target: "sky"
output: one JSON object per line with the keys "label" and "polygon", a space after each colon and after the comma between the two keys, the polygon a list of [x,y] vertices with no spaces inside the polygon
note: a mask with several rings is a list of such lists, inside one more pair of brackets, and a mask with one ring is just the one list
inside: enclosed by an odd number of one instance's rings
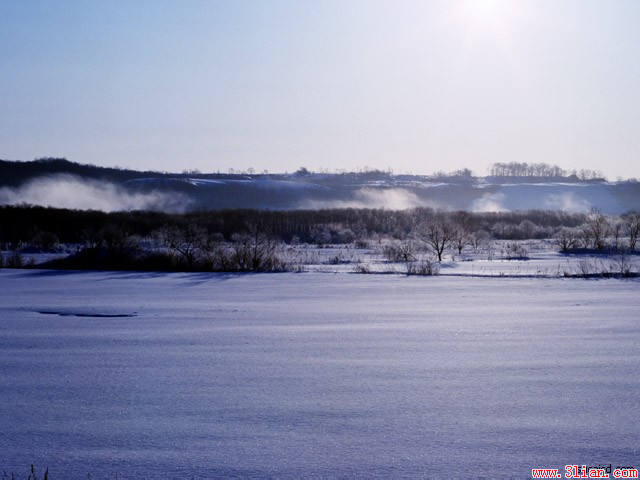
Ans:
{"label": "sky", "polygon": [[81,163],[169,171],[198,169],[204,172],[253,169],[272,172],[293,171],[302,166],[315,170],[376,168],[417,174],[468,167],[482,176],[493,162],[548,162],[569,169],[589,168],[603,171],[610,178],[640,176],[640,2],[633,0],[392,0],[307,0],[149,1],[0,0],[0,158],[19,160],[58,155]]}

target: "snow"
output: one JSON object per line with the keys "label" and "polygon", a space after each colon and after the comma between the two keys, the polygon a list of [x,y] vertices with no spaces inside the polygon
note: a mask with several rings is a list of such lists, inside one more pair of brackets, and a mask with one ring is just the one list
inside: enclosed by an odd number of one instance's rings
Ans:
{"label": "snow", "polygon": [[115,471],[127,478],[311,477],[404,478],[527,478],[532,466],[600,463],[637,464],[638,460],[640,341],[638,280],[588,280],[541,278],[410,277],[405,276],[308,273],[238,275],[2,270],[0,274],[0,449],[1,469],[26,473],[27,465],[49,466],[52,478],[114,478]]}
{"label": "snow", "polygon": [[[552,240],[509,241],[493,240],[490,247],[486,244],[476,252],[470,247],[466,246],[461,255],[447,251],[440,266],[439,275],[444,276],[510,276],[561,277],[586,273],[597,274],[604,272],[621,273],[620,255],[590,254],[561,254]],[[305,272],[344,273],[354,272],[357,265],[365,265],[371,273],[406,273],[406,265],[398,262],[389,262],[382,253],[385,243],[375,244],[370,248],[355,248],[350,245],[335,245],[328,248],[318,248],[312,245],[298,245],[287,249],[284,255],[295,263],[303,263]],[[521,246],[527,254],[527,259],[510,259],[505,252],[506,244],[516,244]],[[631,272],[640,273],[640,254],[624,255],[624,260]],[[417,259],[434,258],[432,253],[416,252]]]}
{"label": "snow", "polygon": [[192,177],[185,178],[181,177],[175,178],[142,178],[130,180],[124,183],[133,184],[143,184],[150,185],[157,184],[158,187],[162,187],[168,183],[185,183],[197,187],[214,187],[224,185],[240,185],[266,189],[308,189],[310,190],[323,189],[327,188],[314,183],[285,180],[275,180],[266,178],[218,179],[212,179]]}
{"label": "snow", "polygon": [[[550,180],[546,183],[535,180],[528,182],[497,183],[483,179],[475,183],[442,182],[435,179],[393,177],[371,180],[354,178],[347,184],[342,183],[339,176],[332,179],[322,175],[312,175],[289,180],[259,176],[254,177],[209,179],[196,177],[154,178],[143,178],[126,181],[127,185],[138,185],[155,186],[160,191],[169,187],[184,184],[194,187],[192,194],[199,195],[210,194],[219,190],[238,188],[242,190],[265,191],[282,196],[278,204],[279,208],[306,208],[315,202],[322,202],[323,208],[332,208],[346,202],[363,201],[357,197],[364,191],[381,195],[389,191],[402,195],[412,194],[415,201],[402,208],[421,206],[456,210],[461,209],[475,211],[514,211],[534,209],[558,210],[587,213],[592,207],[597,207],[607,214],[620,214],[639,207],[637,189],[631,188],[631,184],[620,182],[576,183]],[[392,203],[379,204],[379,195],[365,199],[364,208],[399,208]],[[202,207],[215,205],[204,199]],[[264,204],[254,204],[253,208],[264,208]],[[286,196],[295,196],[295,201]],[[242,198],[243,192],[237,192]],[[304,194],[304,198],[297,197]]]}

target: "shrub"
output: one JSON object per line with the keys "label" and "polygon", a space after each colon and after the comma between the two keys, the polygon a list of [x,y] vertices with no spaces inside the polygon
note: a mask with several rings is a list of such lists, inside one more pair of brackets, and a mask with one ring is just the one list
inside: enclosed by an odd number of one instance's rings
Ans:
{"label": "shrub", "polygon": [[342,252],[341,252],[336,255],[329,258],[326,262],[326,263],[330,265],[334,265],[347,264],[352,263],[351,259],[345,257]]}
{"label": "shrub", "polygon": [[368,264],[362,263],[358,264],[356,264],[353,269],[353,272],[356,273],[363,274],[367,274],[372,273]]}
{"label": "shrub", "polygon": [[416,260],[415,253],[416,248],[412,242],[394,242],[394,243],[387,245],[383,248],[383,254],[388,261],[393,262],[412,262]]}
{"label": "shrub", "polygon": [[471,246],[473,247],[475,253],[478,253],[481,248],[488,243],[491,237],[490,233],[485,230],[479,230],[479,231],[472,233],[469,238]]}
{"label": "shrub", "polygon": [[237,235],[233,237],[234,242],[231,248],[230,264],[235,271],[286,271],[286,263],[276,254],[277,243],[274,239],[255,231],[247,235]]}
{"label": "shrub", "polygon": [[615,270],[620,276],[627,277],[631,276],[631,269],[632,265],[630,259],[627,254],[623,251],[622,251],[614,257],[613,262]]}
{"label": "shrub", "polygon": [[511,260],[519,259],[524,260],[528,260],[528,251],[520,244],[516,242],[510,242],[505,245],[503,253],[506,259]]}
{"label": "shrub", "polygon": [[407,275],[411,275],[430,276],[439,274],[439,264],[437,261],[430,259],[424,259],[414,262],[409,262],[406,264],[407,268]]}
{"label": "shrub", "polygon": [[25,264],[23,256],[17,251],[13,251],[7,258],[4,265],[8,268],[24,268]]}
{"label": "shrub", "polygon": [[562,227],[556,234],[554,239],[561,251],[566,252],[572,249],[577,247],[578,244],[579,232],[572,228]]}

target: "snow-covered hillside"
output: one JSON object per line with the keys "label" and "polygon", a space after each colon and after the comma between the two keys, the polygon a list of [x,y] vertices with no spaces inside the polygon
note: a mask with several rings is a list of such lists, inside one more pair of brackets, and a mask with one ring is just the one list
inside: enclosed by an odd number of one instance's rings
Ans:
{"label": "snow-covered hillside", "polygon": [[283,208],[287,209],[304,208],[377,208],[402,209],[422,206],[446,209],[477,211],[507,211],[537,209],[561,210],[573,212],[585,212],[596,207],[609,214],[618,214],[635,209],[640,209],[640,184],[628,182],[543,182],[491,183],[482,180],[475,182],[452,183],[421,180],[417,176],[414,180],[390,178],[380,180],[339,182],[326,176],[316,176],[312,174],[303,178],[273,179],[263,177],[236,179],[215,179],[193,178],[155,179],[151,178],[131,180],[125,185],[145,190],[159,190],[174,189],[181,192],[187,192],[195,205],[208,208]]}
{"label": "snow-covered hillside", "polygon": [[547,209],[580,212],[596,207],[608,214],[617,214],[640,208],[640,181],[606,182],[602,179],[580,180],[576,176],[560,177],[498,177],[395,175],[385,172],[315,173],[304,170],[291,174],[200,174],[196,172],[177,174],[116,169],[77,164],[63,160],[28,162],[0,162],[0,205],[26,203],[67,208],[89,208],[101,210],[117,210],[148,209],[174,212],[187,210],[248,208],[267,209],[366,208],[407,209],[421,206],[445,209],[477,211],[493,211]]}

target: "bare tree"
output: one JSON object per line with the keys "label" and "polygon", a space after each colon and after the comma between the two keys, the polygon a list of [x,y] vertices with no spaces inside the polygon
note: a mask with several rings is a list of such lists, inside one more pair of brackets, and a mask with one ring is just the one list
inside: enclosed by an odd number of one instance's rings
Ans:
{"label": "bare tree", "polygon": [[164,226],[160,232],[160,239],[164,246],[184,260],[189,268],[192,268],[196,260],[199,251],[207,241],[206,231],[201,227],[191,224],[184,230],[174,226]]}
{"label": "bare tree", "polygon": [[111,251],[115,251],[134,250],[138,247],[139,241],[138,237],[130,234],[122,227],[113,223],[109,223],[102,227],[98,233],[101,245]]}
{"label": "bare tree", "polygon": [[470,243],[469,235],[472,229],[472,223],[473,219],[471,213],[464,211],[457,211],[452,216],[452,233],[453,237],[451,242],[453,247],[458,251],[458,254],[462,254],[464,247]]}
{"label": "bare tree", "polygon": [[586,224],[578,228],[577,232],[578,238],[577,244],[581,246],[586,249],[590,248],[592,244],[591,241],[591,235],[590,230]]}
{"label": "bare tree", "polygon": [[452,238],[451,243],[457,251],[460,256],[464,248],[469,242],[469,236],[467,230],[461,225],[457,224],[452,227]]}
{"label": "bare tree", "polygon": [[613,239],[613,248],[618,251],[621,247],[621,240],[624,235],[625,225],[621,220],[616,219],[611,222],[610,227],[610,232]]}
{"label": "bare tree", "polygon": [[594,247],[599,250],[603,250],[606,246],[606,239],[610,231],[610,226],[606,217],[602,214],[600,210],[596,208],[592,208],[587,218],[586,230]]}
{"label": "bare tree", "polygon": [[383,248],[383,253],[386,259],[391,262],[412,262],[416,260],[416,247],[414,243],[410,241],[404,241],[402,242],[398,241],[387,245]]}
{"label": "bare tree", "polygon": [[534,235],[536,231],[536,226],[531,220],[525,219],[519,224],[518,228],[520,232],[523,239],[530,239],[534,238]]}
{"label": "bare tree", "polygon": [[579,232],[574,229],[563,227],[556,233],[555,238],[555,242],[563,252],[565,252],[571,249],[576,247],[578,244],[578,240]]}
{"label": "bare tree", "polygon": [[233,250],[233,260],[238,270],[243,271],[271,271],[282,270],[285,266],[283,262],[276,253],[278,243],[275,238],[264,233],[258,225],[249,225],[247,234],[236,235],[231,239],[234,241]]}
{"label": "bare tree", "polygon": [[418,236],[424,240],[437,256],[439,262],[441,262],[444,251],[453,239],[454,228],[442,214],[437,214],[431,219],[421,225],[418,232]]}
{"label": "bare tree", "polygon": [[506,237],[509,229],[509,224],[508,226],[505,222],[499,221],[495,223],[494,223],[491,229],[493,234],[496,238],[502,238]]}
{"label": "bare tree", "polygon": [[626,233],[628,236],[628,244],[631,251],[635,250],[638,238],[640,235],[640,212],[631,212],[622,216],[622,219],[625,225],[626,229]]}
{"label": "bare tree", "polygon": [[470,243],[473,248],[475,253],[478,253],[481,247],[487,243],[490,240],[491,236],[486,230],[480,230],[470,234],[469,239]]}

